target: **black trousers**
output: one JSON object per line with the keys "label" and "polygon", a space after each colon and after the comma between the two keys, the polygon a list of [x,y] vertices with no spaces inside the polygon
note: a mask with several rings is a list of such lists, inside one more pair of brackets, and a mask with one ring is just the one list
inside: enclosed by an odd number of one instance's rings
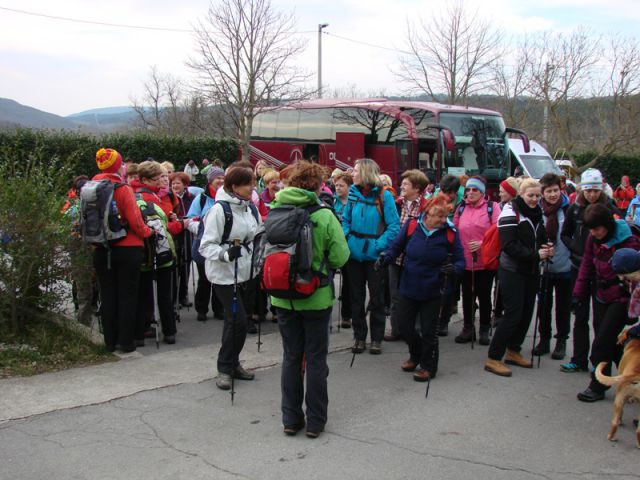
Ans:
{"label": "black trousers", "polygon": [[477,270],[472,272],[471,270],[464,270],[462,277],[462,286],[463,308],[464,324],[465,328],[473,328],[475,321],[472,311],[476,299],[478,300],[480,315],[480,329],[484,331],[488,331],[490,327],[492,302],[491,293],[495,272],[490,270]]}
{"label": "black trousers", "polygon": [[[396,314],[399,326],[400,334],[408,345],[411,360],[419,364],[424,369],[430,372],[434,377],[438,369],[439,349],[438,338],[436,334],[439,319],[440,307],[443,300],[437,298],[426,301],[420,301],[408,298],[398,292],[397,297]],[[420,328],[420,334],[416,332],[415,321],[419,314]]]}
{"label": "black trousers", "polygon": [[224,323],[220,350],[218,354],[217,365],[218,372],[231,375],[232,373],[239,364],[239,356],[244,346],[247,334],[247,315],[245,307],[247,291],[247,287],[246,282],[238,285],[237,292],[237,306],[235,315],[234,313],[234,285],[213,285],[214,289],[224,308]]}
{"label": "black trousers", "polygon": [[[623,353],[623,346],[617,344],[617,338],[624,328],[628,320],[628,305],[625,303],[612,303],[606,304],[596,300],[594,306],[594,319],[595,337],[591,349],[590,361],[595,368],[601,362],[609,362],[604,372],[607,376],[611,374],[611,362],[615,362],[618,365]],[[591,374],[592,379],[589,387],[593,390],[599,392],[603,392],[609,388],[597,381],[593,372]]]}
{"label": "black trousers", "polygon": [[542,304],[542,310],[539,322],[539,332],[541,340],[549,340],[552,335],[552,328],[551,328],[554,297],[554,288],[555,292],[556,333],[555,338],[562,340],[568,339],[570,331],[570,320],[571,298],[573,282],[569,276],[565,277],[554,276],[553,274],[544,274],[542,280],[542,297],[539,301],[539,309]]}
{"label": "black trousers", "polygon": [[213,286],[207,279],[204,264],[200,264],[196,263],[198,274],[198,278],[197,287],[194,299],[195,308],[198,313],[208,313],[209,307],[209,303],[211,300],[211,308],[213,312],[221,314],[223,309],[223,305],[220,299],[219,299]]}
{"label": "black trousers", "polygon": [[123,349],[135,349],[134,336],[136,320],[136,310],[139,278],[143,255],[143,249],[139,247],[113,247],[109,250],[97,247],[93,255],[93,263],[97,274],[102,302],[101,307],[101,317],[105,344],[110,351],[114,350],[116,344],[120,344]]}
{"label": "black trousers", "polygon": [[[277,308],[278,323],[283,342],[283,361],[281,379],[282,400],[281,404],[283,425],[293,425],[301,423],[305,418],[302,407],[303,399],[306,405],[306,421],[308,428],[313,430],[323,428],[327,421],[328,396],[327,379],[329,372],[327,361],[329,338],[329,326],[332,308],[317,310],[295,311]],[[306,396],[304,385],[305,374],[306,376]]]}
{"label": "black trousers", "polygon": [[176,335],[176,326],[171,291],[173,267],[157,269],[156,272],[150,271],[140,273],[140,285],[138,293],[138,302],[136,312],[136,328],[135,337],[138,341],[144,339],[144,333],[150,326],[155,307],[154,302],[155,293],[153,288],[157,288],[157,296],[156,300],[158,308],[163,336]]}
{"label": "black trousers", "polygon": [[[588,366],[588,360],[590,348],[590,312],[591,302],[595,311],[594,290],[594,281],[590,287],[591,294],[586,298],[575,312],[573,330],[573,355],[570,361],[586,369]],[[575,284],[579,270],[572,267],[571,275],[572,281],[572,291]]]}
{"label": "black trousers", "polygon": [[342,288],[339,294],[341,298],[341,310],[340,314],[342,319],[351,319],[352,317],[351,295],[350,292],[350,282],[348,272],[345,265],[340,271]]}
{"label": "black trousers", "polygon": [[367,261],[361,262],[353,260],[349,260],[346,266],[350,283],[351,295],[352,325],[354,332],[354,339],[366,341],[369,329],[366,320],[366,310],[365,306],[367,285],[369,292],[371,341],[381,342],[383,340],[385,325],[384,298],[384,291],[382,287],[381,273],[374,272],[374,261]]}
{"label": "black trousers", "polygon": [[488,357],[495,360],[501,361],[507,349],[519,352],[529,328],[534,308],[538,286],[539,275],[526,275],[499,269],[498,273],[500,285],[503,292],[504,310],[504,316],[496,328],[489,347]]}

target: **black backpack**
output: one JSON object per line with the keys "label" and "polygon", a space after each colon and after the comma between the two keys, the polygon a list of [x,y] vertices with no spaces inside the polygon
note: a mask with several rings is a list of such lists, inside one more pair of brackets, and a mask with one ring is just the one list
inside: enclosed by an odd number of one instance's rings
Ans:
{"label": "black backpack", "polygon": [[291,205],[284,205],[270,210],[265,221],[265,230],[266,242],[264,254],[264,261],[261,285],[265,292],[276,297],[290,300],[308,298],[319,288],[329,284],[329,276],[322,272],[323,264],[318,272],[312,269],[313,251],[312,234],[314,225],[310,217],[312,213],[328,207],[324,205],[317,204],[309,207],[299,207]]}
{"label": "black backpack", "polygon": [[[223,209],[225,221],[221,244],[227,243],[230,235],[233,224],[233,215],[229,201],[220,200],[215,203],[220,204]],[[204,265],[206,259],[200,254],[199,249],[204,231],[204,220],[206,217],[201,218],[199,223],[197,232],[192,244],[192,258],[197,264]],[[260,224],[260,218],[259,213],[256,207],[253,203],[249,202],[249,207],[256,220],[257,223]],[[207,216],[213,207],[213,206],[207,211]]]}

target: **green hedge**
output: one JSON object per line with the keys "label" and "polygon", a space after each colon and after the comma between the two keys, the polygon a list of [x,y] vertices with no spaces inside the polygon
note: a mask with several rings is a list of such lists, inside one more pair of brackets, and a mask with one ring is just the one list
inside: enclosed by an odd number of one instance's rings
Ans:
{"label": "green hedge", "polygon": [[[19,129],[14,131],[0,132],[0,151],[12,151],[12,158],[27,158],[35,151],[42,152],[43,158],[56,159],[65,163],[70,162],[77,163],[73,173],[92,175],[97,172],[95,161],[95,152],[101,147],[117,149],[124,158],[128,158],[139,163],[150,157],[160,161],[170,160],[180,171],[189,160],[194,160],[199,164],[201,159],[206,158],[210,159],[218,158],[226,165],[236,160],[238,156],[238,148],[235,140],[187,136],[158,136],[141,133],[121,133],[107,134],[99,137],[75,132],[63,131],[36,131],[28,129]],[[3,156],[0,161],[6,161],[7,156]]]}
{"label": "green hedge", "polygon": [[[600,160],[595,167],[601,171],[606,178],[609,184],[615,189],[623,175],[628,175],[630,178],[630,183],[634,186],[640,182],[640,157],[636,155],[611,155]],[[586,164],[596,156],[595,152],[586,152],[575,156],[578,167]]]}

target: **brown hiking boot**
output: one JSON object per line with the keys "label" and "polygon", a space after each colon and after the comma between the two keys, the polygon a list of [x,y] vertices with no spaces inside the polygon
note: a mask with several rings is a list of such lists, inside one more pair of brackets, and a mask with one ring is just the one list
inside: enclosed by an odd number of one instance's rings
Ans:
{"label": "brown hiking boot", "polygon": [[484,368],[487,371],[497,375],[506,377],[510,377],[512,374],[511,370],[502,362],[497,360],[491,359],[487,359]]}
{"label": "brown hiking boot", "polygon": [[422,369],[417,370],[413,375],[413,380],[417,382],[426,382],[435,377],[435,375],[432,375],[428,370]]}
{"label": "brown hiking boot", "polygon": [[406,372],[410,372],[414,371],[417,367],[417,363],[410,359],[407,360],[401,364],[401,369]]}
{"label": "brown hiking boot", "polygon": [[507,350],[504,363],[519,366],[523,368],[532,368],[533,366],[532,362],[526,359],[518,352],[508,349]]}

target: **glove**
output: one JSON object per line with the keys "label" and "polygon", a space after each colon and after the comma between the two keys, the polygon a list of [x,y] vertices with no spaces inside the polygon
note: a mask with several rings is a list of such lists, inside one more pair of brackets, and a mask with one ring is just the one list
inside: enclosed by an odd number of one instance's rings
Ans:
{"label": "glove", "polygon": [[574,314],[582,307],[583,303],[582,299],[576,297],[572,297],[571,302],[571,310]]}
{"label": "glove", "polygon": [[443,264],[440,271],[444,274],[446,275],[450,275],[456,272],[453,264],[450,262],[446,262],[448,263]]}
{"label": "glove", "polygon": [[227,251],[227,253],[230,263],[238,258],[242,257],[242,246],[240,245],[231,245]]}
{"label": "glove", "polygon": [[376,261],[374,265],[374,272],[378,272],[384,268],[388,263],[388,261],[384,253],[381,253],[379,258]]}

